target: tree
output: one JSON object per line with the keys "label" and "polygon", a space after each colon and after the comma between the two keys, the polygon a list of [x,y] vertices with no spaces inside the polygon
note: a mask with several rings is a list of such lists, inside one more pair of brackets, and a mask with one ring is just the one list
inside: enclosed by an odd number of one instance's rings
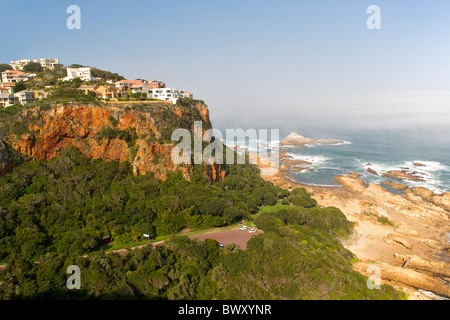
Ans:
{"label": "tree", "polygon": [[43,67],[39,64],[41,63],[34,62],[30,62],[23,67],[23,71],[25,72],[34,73],[38,73],[43,71]]}
{"label": "tree", "polygon": [[22,81],[18,81],[20,82],[17,82],[14,88],[14,92],[16,93],[27,89],[25,83]]}
{"label": "tree", "polygon": [[7,70],[13,70],[12,66],[11,66],[8,64],[0,64],[0,72],[3,72]]}

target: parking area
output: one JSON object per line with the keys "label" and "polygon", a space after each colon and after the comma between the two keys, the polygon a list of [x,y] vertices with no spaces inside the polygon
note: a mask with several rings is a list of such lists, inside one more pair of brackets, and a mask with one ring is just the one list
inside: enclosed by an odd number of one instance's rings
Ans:
{"label": "parking area", "polygon": [[242,230],[236,229],[234,230],[220,231],[218,232],[189,237],[192,239],[198,239],[202,240],[209,239],[213,239],[224,245],[231,243],[238,245],[241,249],[245,250],[247,247],[247,243],[250,238],[263,232],[259,230],[254,233],[249,233],[249,230]]}

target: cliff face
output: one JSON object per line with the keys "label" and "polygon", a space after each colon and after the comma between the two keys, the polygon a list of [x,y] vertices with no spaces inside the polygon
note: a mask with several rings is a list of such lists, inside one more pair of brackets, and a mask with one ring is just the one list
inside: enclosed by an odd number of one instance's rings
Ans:
{"label": "cliff face", "polygon": [[[27,132],[20,135],[11,134],[5,139],[16,150],[34,160],[49,160],[60,155],[70,146],[74,146],[88,157],[122,162],[129,161],[132,165],[134,174],[144,174],[152,171],[157,178],[164,180],[169,171],[180,170],[187,179],[192,171],[192,165],[175,165],[171,160],[171,151],[175,144],[170,139],[172,131],[178,128],[184,128],[190,130],[194,121],[203,120],[205,129],[211,128],[208,108],[203,104],[198,102],[190,106],[183,106],[161,103],[150,104],[132,107],[120,106],[104,106],[80,105],[66,106],[60,105],[44,110],[39,107],[32,109],[25,109],[17,117],[16,122],[26,122]],[[225,173],[219,165],[206,166],[205,173],[212,182],[224,179]],[[5,173],[9,168],[5,163],[0,169]],[[2,158],[6,158],[6,151],[1,153]]]}
{"label": "cliff face", "polygon": [[10,160],[10,153],[5,143],[0,138],[0,176],[2,176],[8,172],[12,170],[13,167]]}

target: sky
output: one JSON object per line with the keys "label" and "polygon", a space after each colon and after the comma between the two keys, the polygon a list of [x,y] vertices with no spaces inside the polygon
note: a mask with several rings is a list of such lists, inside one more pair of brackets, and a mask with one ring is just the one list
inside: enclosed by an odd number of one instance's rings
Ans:
{"label": "sky", "polygon": [[[450,0],[395,0],[321,0],[271,1],[261,0],[219,1],[213,0],[129,1],[101,0],[89,1],[43,0],[39,1],[1,0],[0,28],[8,35],[0,48],[0,63],[25,58],[58,57],[65,66],[76,63],[119,73],[129,79],[140,78],[165,81],[166,85],[194,93],[194,97],[205,101],[210,110],[212,123],[218,129],[235,128],[278,128],[284,136],[293,131],[316,138],[339,138],[339,132],[354,130],[390,130],[450,137]],[[81,30],[69,30],[66,25],[68,6],[75,4],[81,8]],[[371,30],[366,27],[369,5],[377,5],[381,10],[381,30]]]}

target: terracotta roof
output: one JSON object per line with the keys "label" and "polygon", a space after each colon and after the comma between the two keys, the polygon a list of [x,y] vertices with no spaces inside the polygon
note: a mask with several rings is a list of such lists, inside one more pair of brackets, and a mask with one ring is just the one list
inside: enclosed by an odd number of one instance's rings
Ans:
{"label": "terracotta roof", "polygon": [[21,71],[15,70],[7,70],[1,73],[10,73],[19,74],[23,74],[27,75],[29,74]]}
{"label": "terracotta roof", "polygon": [[118,83],[125,83],[140,84],[144,84],[144,82],[139,80],[122,80],[115,82]]}

